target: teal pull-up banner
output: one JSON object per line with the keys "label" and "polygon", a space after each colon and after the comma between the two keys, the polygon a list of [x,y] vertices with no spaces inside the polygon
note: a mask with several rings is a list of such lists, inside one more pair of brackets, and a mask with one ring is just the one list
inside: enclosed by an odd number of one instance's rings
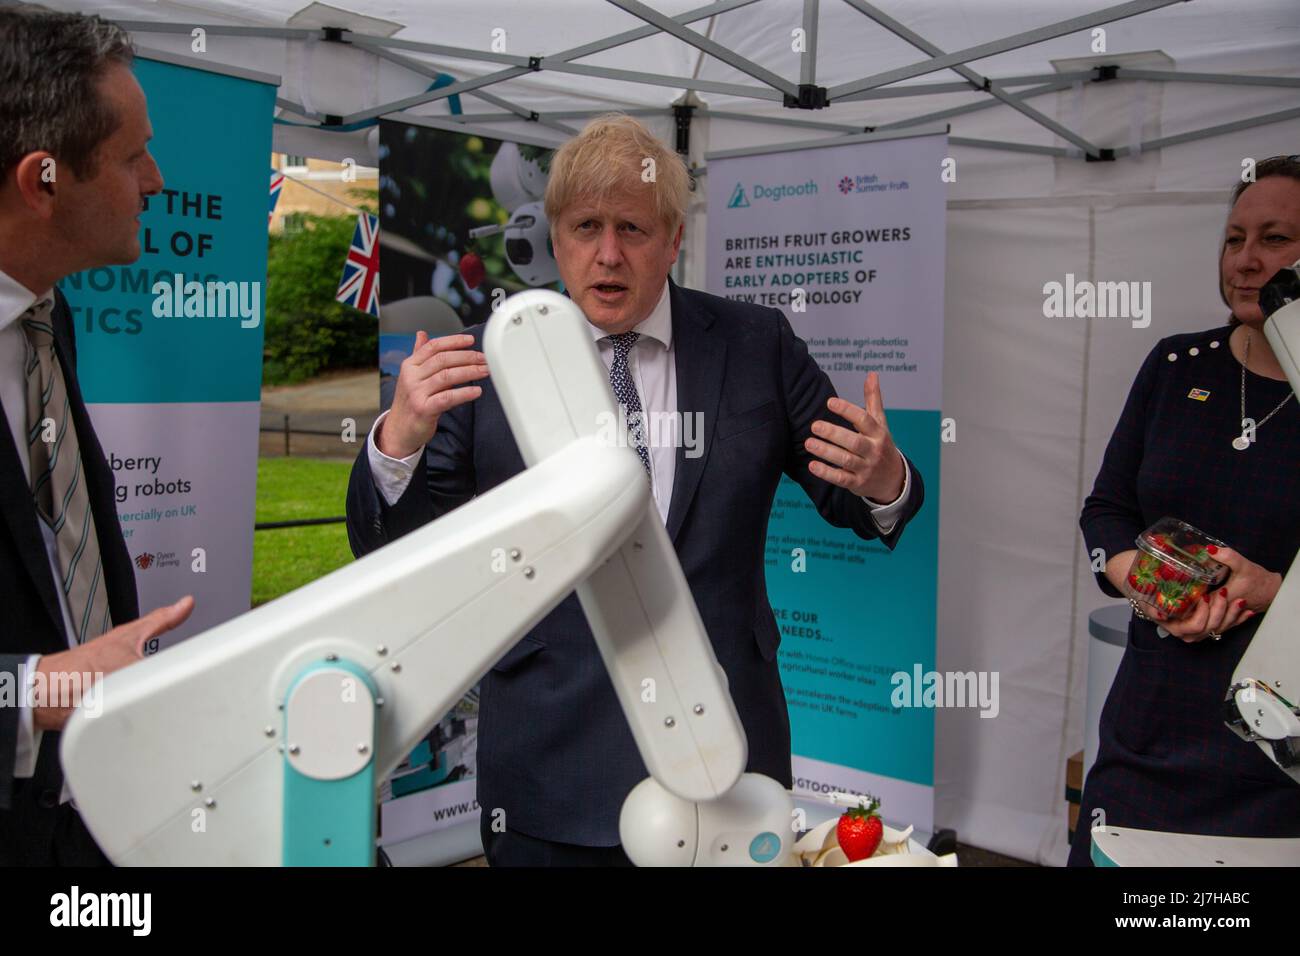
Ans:
{"label": "teal pull-up banner", "polygon": [[892,439],[923,476],[926,500],[893,549],[827,524],[799,485],[784,476],[776,493],[767,532],[765,576],[773,621],[757,622],[778,632],[780,672],[791,723],[795,791],[813,797],[836,791],[876,795],[886,820],[928,831],[933,827],[935,707],[948,704],[934,692],[936,643],[946,196],[941,170],[948,151],[945,135],[926,135],[789,150],[708,156],[708,292],[782,311],[843,400],[865,408],[865,378],[875,371]]}
{"label": "teal pull-up banner", "polygon": [[78,356],[78,376],[106,457],[115,474],[118,514],[133,562],[142,612],[194,593],[196,608],[186,624],[157,640],[166,645],[247,611],[250,601],[267,251],[268,162],[276,87],[267,82],[208,70],[196,56],[192,65],[138,58],[133,70],[146,96],[154,137],[148,147],[164,176],[164,192],[151,197],[141,219],[141,255],[135,263],[97,268],[67,277],[61,284],[71,309]]}

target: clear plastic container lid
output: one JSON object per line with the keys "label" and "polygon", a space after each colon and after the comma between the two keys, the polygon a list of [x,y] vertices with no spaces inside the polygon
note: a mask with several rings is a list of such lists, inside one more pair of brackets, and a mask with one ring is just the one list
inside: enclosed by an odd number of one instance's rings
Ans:
{"label": "clear plastic container lid", "polygon": [[1136,540],[1137,547],[1144,552],[1183,571],[1196,580],[1211,584],[1221,583],[1228,576],[1229,568],[1215,559],[1209,549],[1213,547],[1227,547],[1225,543],[1180,520],[1165,516],[1143,532]]}

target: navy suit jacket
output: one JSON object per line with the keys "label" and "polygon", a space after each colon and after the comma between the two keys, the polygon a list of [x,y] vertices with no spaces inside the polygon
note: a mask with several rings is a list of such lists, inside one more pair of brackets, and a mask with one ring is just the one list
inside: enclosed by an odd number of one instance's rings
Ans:
{"label": "navy suit jacket", "polygon": [[[667,528],[747,734],[750,769],[792,786],[790,726],[776,658],[780,636],[765,588],[764,555],[769,512],[782,473],[799,482],[826,521],[866,539],[881,537],[864,500],[811,474],[804,442],[817,418],[848,425],[825,408],[834,388],[779,310],[749,305],[682,288],[669,281],[679,411],[703,413],[704,434],[697,458],[678,450]],[[477,771],[479,804],[485,814],[503,808],[507,828],[553,841],[594,846],[619,844],[618,819],[622,801],[647,774],[576,596],[571,593],[484,676],[480,686]],[[490,377],[478,399],[445,413],[403,496],[390,508],[376,487],[364,448],[353,469],[347,499],[348,532],[354,554],[366,554],[518,474],[524,466]],[[909,460],[911,483],[905,510],[883,542],[892,549],[924,499],[922,477]],[[467,328],[479,343],[483,326]]]}
{"label": "navy suit jacket", "polygon": [[[18,668],[30,654],[48,654],[68,650],[68,639],[35,506],[4,412],[0,407],[0,577],[4,591],[3,613],[0,617],[0,675],[9,674],[16,680]],[[113,476],[96,437],[75,376],[76,355],[72,321],[63,294],[56,289],[52,319],[56,355],[63,371],[82,460],[83,474],[96,527],[112,620],[119,625],[139,617],[134,573],[117,517]],[[33,778],[18,780],[13,779],[18,713],[14,706],[0,706],[0,865],[47,860],[57,824],[55,813],[64,780],[58,754],[59,733],[44,733]],[[88,858],[81,863],[102,862],[102,858]]]}

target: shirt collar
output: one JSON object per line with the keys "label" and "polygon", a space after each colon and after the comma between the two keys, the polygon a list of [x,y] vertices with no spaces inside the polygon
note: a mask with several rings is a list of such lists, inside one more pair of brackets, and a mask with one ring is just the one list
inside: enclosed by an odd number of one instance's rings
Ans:
{"label": "shirt collar", "polygon": [[[631,329],[642,336],[651,338],[662,344],[665,350],[671,349],[672,339],[671,298],[668,294],[668,281],[665,277],[664,285],[657,303],[648,317]],[[588,322],[588,326],[594,341],[598,342],[609,333]]]}
{"label": "shirt collar", "polygon": [[0,330],[16,320],[37,302],[52,301],[54,297],[53,287],[38,297],[19,282],[0,270]]}

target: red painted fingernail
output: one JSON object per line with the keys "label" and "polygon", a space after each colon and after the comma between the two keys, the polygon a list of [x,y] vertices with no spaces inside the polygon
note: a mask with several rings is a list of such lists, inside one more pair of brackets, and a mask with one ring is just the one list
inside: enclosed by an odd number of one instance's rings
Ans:
{"label": "red painted fingernail", "polygon": [[1244,609],[1246,605],[1245,599],[1238,599],[1237,605],[1239,609]]}
{"label": "red painted fingernail", "polygon": [[1222,588],[1219,593],[1223,596],[1227,597],[1226,596],[1226,588]]}
{"label": "red painted fingernail", "polygon": [[1218,550],[1217,546],[1213,545],[1209,545],[1207,548],[1208,553],[1212,554],[1217,554]]}
{"label": "red painted fingernail", "polygon": [[1209,592],[1206,592],[1203,596],[1203,600],[1205,603],[1209,603],[1211,599],[1211,596]]}

